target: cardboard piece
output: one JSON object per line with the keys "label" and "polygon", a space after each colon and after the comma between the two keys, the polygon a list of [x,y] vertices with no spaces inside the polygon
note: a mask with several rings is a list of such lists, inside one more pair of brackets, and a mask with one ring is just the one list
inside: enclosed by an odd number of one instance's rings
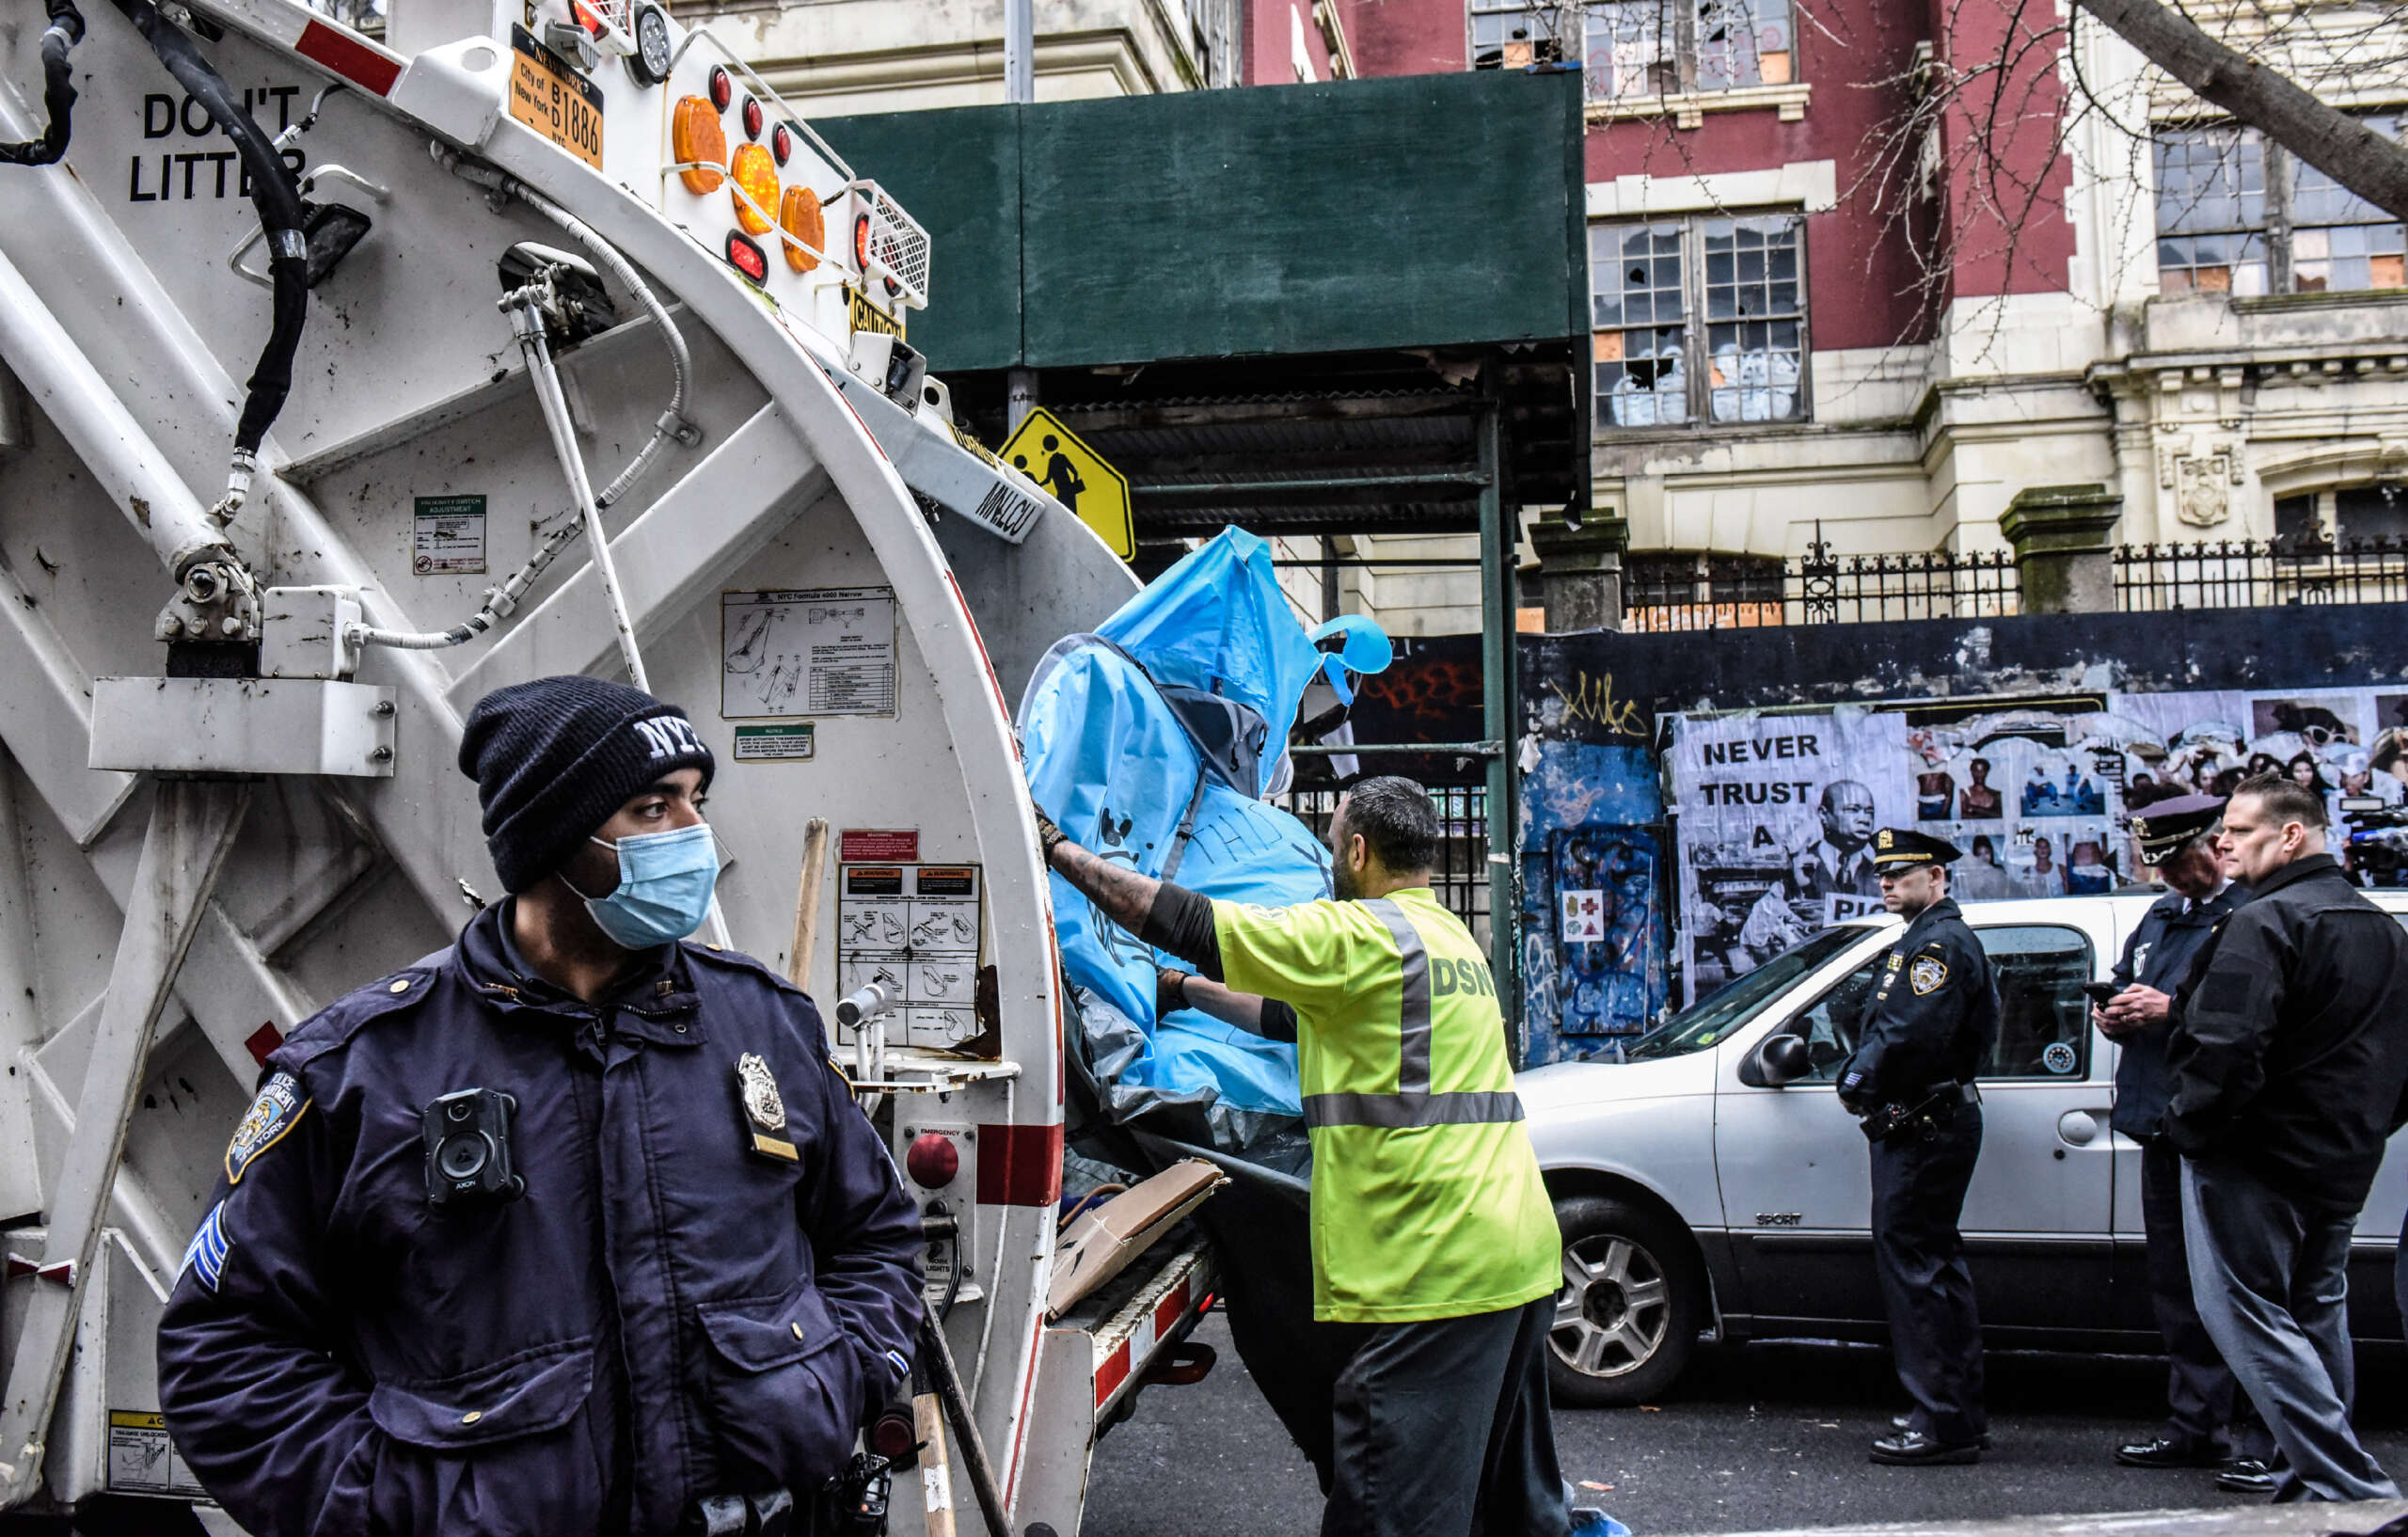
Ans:
{"label": "cardboard piece", "polygon": [[1175,1165],[1078,1216],[1057,1242],[1057,1256],[1049,1301],[1048,1321],[1055,1320],[1110,1280],[1228,1180],[1219,1169],[1205,1160],[1188,1159]]}

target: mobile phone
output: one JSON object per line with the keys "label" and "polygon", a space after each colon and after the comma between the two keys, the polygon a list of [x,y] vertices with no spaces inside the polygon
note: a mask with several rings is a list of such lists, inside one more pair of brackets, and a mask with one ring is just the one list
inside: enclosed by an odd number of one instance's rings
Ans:
{"label": "mobile phone", "polygon": [[2099,1006],[2104,1009],[2123,990],[2112,983],[2094,982],[2083,984],[2083,991]]}

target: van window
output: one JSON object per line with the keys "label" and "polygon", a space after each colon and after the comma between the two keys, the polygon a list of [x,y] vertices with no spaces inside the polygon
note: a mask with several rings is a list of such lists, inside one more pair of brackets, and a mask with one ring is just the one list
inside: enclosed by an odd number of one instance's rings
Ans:
{"label": "van window", "polygon": [[1859,1022],[1886,963],[1888,951],[1881,951],[1822,995],[1791,1027],[1792,1032],[1805,1037],[1811,1068],[1805,1082],[1836,1082],[1840,1067],[1855,1049]]}
{"label": "van window", "polygon": [[[1978,1074],[1983,1079],[2021,1078],[2078,1079],[2087,1075],[2089,1062],[2088,1000],[2080,989],[2093,977],[2091,943],[2081,930],[2055,926],[2015,926],[1976,929],[1992,964],[2003,1014],[1999,1038]],[[1808,1041],[1811,1070],[1805,1082],[1835,1082],[1858,1038],[1858,1024],[1886,963],[1886,950],[1826,991],[1790,1028]]]}
{"label": "van window", "polygon": [[2093,952],[2087,934],[2069,927],[2035,925],[1982,927],[1975,930],[1991,962],[2002,1008],[1999,1038],[1979,1076],[1984,1079],[2079,1079],[2087,1076],[2091,1036],[2089,1004],[2081,987],[2093,979]]}

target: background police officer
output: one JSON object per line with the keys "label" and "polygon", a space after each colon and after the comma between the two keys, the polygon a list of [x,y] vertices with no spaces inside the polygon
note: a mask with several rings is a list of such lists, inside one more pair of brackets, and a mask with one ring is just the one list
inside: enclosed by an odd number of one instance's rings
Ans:
{"label": "background police officer", "polygon": [[2353,1231],[2393,1133],[2408,1121],[2408,934],[2351,885],[2326,849],[2324,796],[2273,772],[2242,782],[2227,802],[2218,846],[2227,872],[2252,888],[2253,899],[2218,925],[2178,996],[2166,1056],[2174,1077],[2164,1133],[2182,1155],[2184,1232],[2199,1316],[2282,1450],[2275,1501],[2400,1498],[2400,1488],[2359,1443],[2351,1422],[2355,1356],[2346,1323]]}
{"label": "background police officer", "polygon": [[256,1537],[372,1531],[414,1534],[669,1533],[707,1499],[737,1498],[773,1517],[783,1493],[802,1506],[850,1457],[858,1425],[902,1376],[920,1311],[919,1224],[884,1149],[832,1069],[813,1003],[751,958],[678,942],[705,921],[719,863],[699,802],[714,760],[680,711],[633,689],[567,676],[502,689],[479,703],[467,724],[460,763],[477,779],[490,852],[510,897],[480,911],[452,947],[342,998],[298,1027],[274,1053],[170,1298],[158,1339],[161,1401],[177,1447],[214,1498]]}
{"label": "background police officer", "polygon": [[2168,1355],[2167,1420],[2156,1437],[2118,1447],[2116,1461],[2138,1468],[2220,1466],[2219,1486],[2237,1492],[2272,1493],[2272,1440],[2207,1332],[2195,1306],[2182,1227],[2179,1154],[2162,1133],[2173,1082],[2165,1054],[2172,999],[2219,922],[2248,898],[2247,889],[2226,878],[2213,843],[2225,802],[2213,796],[2189,796],[2155,802],[2130,819],[2141,858],[2167,889],[2131,935],[2112,976],[2115,993],[2093,1017],[2120,1048],[2112,1126],[2142,1146],[2142,1198],[2150,1298]]}
{"label": "background police officer", "polygon": [[1205,980],[1175,984],[1180,1000],[1236,1023],[1294,1039],[1313,1162],[1310,1209],[1316,1321],[1344,1330],[1350,1354],[1335,1388],[1333,1476],[1323,1537],[1563,1537],[1571,1522],[1552,1440],[1544,1357],[1560,1280],[1560,1235],[1513,1083],[1493,982],[1477,943],[1428,885],[1440,823],[1424,790],[1408,779],[1365,780],[1342,799],[1329,829],[1336,898],[1275,909],[1211,899],[1086,852],[1038,812],[1048,864],[1126,930],[1198,968]]}
{"label": "background police officer", "polygon": [[1947,864],[1960,856],[1951,844],[1909,830],[1883,829],[1875,839],[1874,855],[1885,908],[1909,919],[1861,1019],[1857,1047],[1842,1070],[1838,1098],[1863,1119],[1871,1145],[1872,1229],[1876,1268],[1884,1292],[1899,1376],[1916,1406],[1871,1447],[1871,1461],[1904,1466],[1974,1463],[1988,1440],[1978,1314],[1956,1224],[1982,1143],[1982,1121],[1974,1078],[1998,1036],[1999,1010],[1988,958],[1948,895]]}

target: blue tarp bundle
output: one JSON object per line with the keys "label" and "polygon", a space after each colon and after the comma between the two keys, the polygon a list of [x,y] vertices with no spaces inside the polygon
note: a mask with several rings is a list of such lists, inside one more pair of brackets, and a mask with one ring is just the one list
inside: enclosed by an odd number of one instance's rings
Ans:
{"label": "blue tarp bundle", "polygon": [[[1279,590],[1264,541],[1229,529],[1164,574],[1096,631],[1059,642],[1038,664],[1022,702],[1018,723],[1033,795],[1064,830],[1091,850],[1213,897],[1280,906],[1329,895],[1329,854],[1303,822],[1259,799],[1275,781],[1303,691],[1325,662]],[[1120,1117],[1163,1101],[1202,1102],[1228,1111],[1292,1117],[1301,1113],[1294,1051],[1188,1010],[1155,1019],[1155,952],[1111,923],[1056,875],[1052,885],[1055,923],[1069,979],[1115,1016],[1111,1101]]]}

